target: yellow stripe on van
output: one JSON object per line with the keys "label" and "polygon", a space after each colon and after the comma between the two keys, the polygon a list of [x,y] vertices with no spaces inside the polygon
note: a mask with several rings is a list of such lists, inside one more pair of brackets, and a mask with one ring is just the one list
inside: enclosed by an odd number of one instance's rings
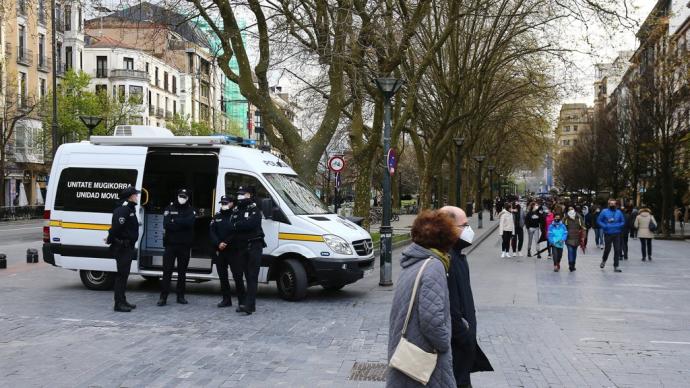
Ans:
{"label": "yellow stripe on van", "polygon": [[54,227],[59,227],[67,229],[76,229],[95,230],[99,230],[106,231],[110,228],[111,224],[97,224],[87,223],[65,222],[57,220],[52,220],[49,222],[49,226]]}
{"label": "yellow stripe on van", "polygon": [[279,239],[284,240],[302,241],[321,242],[325,241],[321,235],[298,234],[286,233],[279,233]]}

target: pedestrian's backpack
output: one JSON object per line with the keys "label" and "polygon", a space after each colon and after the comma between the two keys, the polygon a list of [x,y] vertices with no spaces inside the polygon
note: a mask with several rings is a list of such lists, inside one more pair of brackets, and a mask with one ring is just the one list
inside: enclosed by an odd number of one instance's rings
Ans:
{"label": "pedestrian's backpack", "polygon": [[655,220],[650,220],[649,225],[649,227],[648,227],[651,232],[656,232],[658,228],[657,224],[653,221]]}

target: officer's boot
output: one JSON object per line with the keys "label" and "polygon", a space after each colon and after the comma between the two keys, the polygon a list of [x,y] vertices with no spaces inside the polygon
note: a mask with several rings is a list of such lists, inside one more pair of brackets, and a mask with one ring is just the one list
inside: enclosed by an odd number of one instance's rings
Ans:
{"label": "officer's boot", "polygon": [[188,302],[183,295],[178,294],[177,296],[177,300],[176,300],[178,304],[188,304]]}
{"label": "officer's boot", "polygon": [[167,303],[167,294],[161,293],[160,297],[157,303],[157,306],[165,306]]}
{"label": "officer's boot", "polygon": [[231,297],[229,296],[224,295],[222,301],[217,304],[217,307],[222,308],[232,306],[232,304]]}
{"label": "officer's boot", "polygon": [[133,304],[129,303],[126,299],[123,304],[132,310],[136,309],[136,304]]}
{"label": "officer's boot", "polygon": [[131,310],[128,306],[121,302],[115,302],[114,309],[114,311],[119,312],[131,312]]}

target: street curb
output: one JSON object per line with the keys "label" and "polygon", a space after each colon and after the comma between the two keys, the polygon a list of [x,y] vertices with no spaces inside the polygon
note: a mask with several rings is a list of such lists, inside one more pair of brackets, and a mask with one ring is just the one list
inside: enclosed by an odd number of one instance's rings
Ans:
{"label": "street curb", "polygon": [[[485,240],[497,229],[499,225],[497,223],[492,226],[476,240],[470,248],[469,248],[465,254],[469,254],[476,248]],[[394,250],[407,245],[412,242],[411,238],[397,242],[392,245],[392,249]],[[380,248],[376,248],[373,255],[378,256],[380,252]]]}
{"label": "street curb", "polygon": [[475,242],[473,244],[465,253],[465,255],[469,255],[475,249],[491,235],[497,229],[498,229],[499,224],[495,222],[495,224],[488,229],[487,229],[486,233],[483,233],[479,239]]}

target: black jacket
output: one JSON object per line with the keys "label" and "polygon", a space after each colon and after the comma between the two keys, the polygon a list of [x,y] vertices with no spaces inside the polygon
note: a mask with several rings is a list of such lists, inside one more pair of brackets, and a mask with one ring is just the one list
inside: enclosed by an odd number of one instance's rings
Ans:
{"label": "black jacket", "polygon": [[260,210],[254,202],[244,203],[240,202],[232,211],[231,220],[231,235],[229,244],[231,249],[241,249],[246,247],[250,241],[259,241],[263,242],[264,235],[261,224],[262,220],[262,215]]}
{"label": "black jacket", "polygon": [[540,222],[541,216],[539,212],[539,211],[530,210],[526,215],[525,220],[525,224],[527,228],[539,228],[540,226]]}
{"label": "black jacket", "polygon": [[[469,266],[466,258],[456,246],[451,251],[451,262],[448,277],[450,308],[452,329],[451,346],[453,358],[453,368],[457,385],[470,384],[470,373],[480,371],[493,371],[492,366],[477,343],[476,337],[477,325],[474,301],[470,281]],[[469,327],[462,322],[463,317]]]}
{"label": "black jacket", "polygon": [[224,242],[229,243],[232,231],[231,217],[234,210],[230,209],[224,211],[222,210],[214,215],[210,225],[210,238],[213,245],[213,249],[217,251],[219,243]]}
{"label": "black jacket", "polygon": [[135,209],[136,203],[125,201],[121,205],[114,209],[108,237],[108,242],[115,248],[123,247],[128,248],[133,248],[135,243],[139,237],[139,223],[137,218]]}
{"label": "black jacket", "polygon": [[194,228],[196,217],[196,211],[190,204],[181,205],[178,203],[172,203],[164,210],[164,227],[165,231],[164,242],[164,246],[186,246],[191,247],[194,241]]}

